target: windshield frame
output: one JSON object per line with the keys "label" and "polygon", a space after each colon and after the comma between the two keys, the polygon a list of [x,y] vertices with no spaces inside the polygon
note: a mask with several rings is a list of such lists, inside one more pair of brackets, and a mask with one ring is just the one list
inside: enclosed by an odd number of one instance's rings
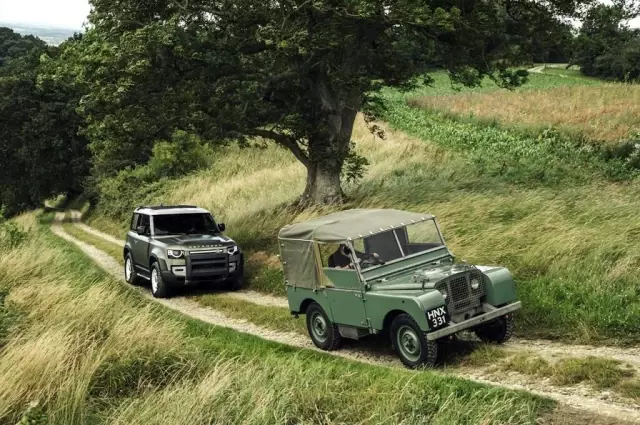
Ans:
{"label": "windshield frame", "polygon": [[[220,233],[217,222],[211,213],[201,212],[189,212],[191,213],[171,214],[158,214],[150,216],[151,221],[150,225],[151,229],[151,236],[156,236],[163,237],[167,236],[186,235],[191,235],[210,234],[215,235]],[[156,225],[155,220],[157,217],[174,216],[178,216],[181,215],[202,215],[209,216],[213,224],[213,228],[210,233],[188,233],[184,232],[178,233],[156,233]]]}
{"label": "windshield frame", "polygon": [[[388,265],[397,263],[404,260],[413,258],[445,248],[450,255],[451,254],[448,248],[440,227],[435,217],[422,221],[403,225],[392,228],[393,234],[399,249],[402,254],[402,256],[393,260],[385,262],[384,264],[373,265],[362,269],[359,261],[355,261],[355,267],[364,282],[365,281],[363,273],[366,271],[367,275],[370,271],[379,269]],[[404,228],[431,220],[434,224],[441,242],[441,245],[430,249],[406,255],[401,246],[400,241],[395,231],[397,229]],[[354,242],[357,240],[363,240],[370,235],[348,241],[348,245],[355,253],[355,247]]]}

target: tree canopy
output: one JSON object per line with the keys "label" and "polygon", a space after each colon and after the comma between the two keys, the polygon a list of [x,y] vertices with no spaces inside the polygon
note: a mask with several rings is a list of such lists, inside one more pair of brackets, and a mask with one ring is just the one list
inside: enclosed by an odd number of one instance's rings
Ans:
{"label": "tree canopy", "polygon": [[226,0],[214,2],[207,0],[121,0],[116,8],[109,0],[92,0],[91,29],[79,44],[64,53],[68,71],[87,92],[81,105],[94,158],[94,172],[98,178],[148,159],[155,139],[168,139],[175,130],[184,130],[214,141],[242,141],[257,136],[271,139],[287,149],[307,168],[307,186],[302,199],[308,203],[339,202],[343,197],[340,178],[346,161],[356,167],[362,163],[352,149],[351,134],[356,114],[360,111],[372,116],[380,106],[377,94],[384,85],[408,89],[424,81],[425,72],[436,67],[448,69],[454,82],[475,86],[487,75],[507,88],[521,84],[527,73],[510,69],[511,65],[531,58],[536,33],[560,14],[575,16],[588,1],[558,0],[545,1],[397,0]]}
{"label": "tree canopy", "polygon": [[7,215],[41,205],[42,201],[52,195],[72,191],[79,192],[82,178],[88,171],[88,158],[86,148],[86,140],[77,133],[82,120],[74,111],[80,96],[68,86],[51,81],[43,80],[41,58],[53,59],[57,54],[57,48],[48,47],[40,40],[30,36],[21,36],[6,28],[0,28],[0,54],[4,58],[0,67],[0,209]]}
{"label": "tree canopy", "polygon": [[579,65],[583,74],[591,76],[622,81],[640,81],[640,30],[631,28],[625,23],[628,19],[637,15],[637,11],[625,3],[619,4],[609,5],[599,4],[590,9],[586,16],[575,43],[575,51],[572,63]]}

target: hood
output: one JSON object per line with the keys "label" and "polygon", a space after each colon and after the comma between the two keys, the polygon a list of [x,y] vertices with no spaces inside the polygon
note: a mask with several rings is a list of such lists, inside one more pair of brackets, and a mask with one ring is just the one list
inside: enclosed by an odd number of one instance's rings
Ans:
{"label": "hood", "polygon": [[202,234],[200,235],[190,235],[168,236],[156,236],[155,239],[167,245],[174,245],[189,249],[203,249],[211,247],[230,246],[236,244],[232,239],[220,234]]}
{"label": "hood", "polygon": [[433,290],[438,282],[453,275],[474,269],[474,267],[466,264],[448,264],[446,265],[438,265],[413,271],[407,274],[392,277],[385,280],[384,278],[378,281],[370,282],[370,290],[387,292],[392,291],[397,294],[410,295],[408,294],[417,295]]}

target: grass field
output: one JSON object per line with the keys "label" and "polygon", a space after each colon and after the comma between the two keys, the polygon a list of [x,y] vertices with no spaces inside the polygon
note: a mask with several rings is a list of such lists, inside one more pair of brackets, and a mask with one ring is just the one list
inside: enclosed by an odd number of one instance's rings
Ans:
{"label": "grass field", "polygon": [[411,106],[446,112],[469,119],[493,120],[502,125],[542,129],[552,127],[566,133],[596,141],[613,142],[626,138],[634,131],[640,131],[640,86],[623,84],[604,84],[595,86],[569,86],[543,90],[512,91],[496,91],[489,93],[472,93],[437,96],[422,96],[411,100]]}
{"label": "grass field", "polygon": [[483,386],[427,372],[419,373],[360,364],[314,352],[295,349],[187,319],[146,301],[102,272],[83,254],[55,237],[31,214],[20,217],[21,226],[27,226],[26,239],[12,249],[0,246],[0,325],[2,346],[0,356],[0,423],[15,423],[21,418],[37,424],[205,424],[338,423],[415,424],[427,422],[437,424],[468,423],[533,424],[538,415],[547,411],[549,403],[532,396]]}

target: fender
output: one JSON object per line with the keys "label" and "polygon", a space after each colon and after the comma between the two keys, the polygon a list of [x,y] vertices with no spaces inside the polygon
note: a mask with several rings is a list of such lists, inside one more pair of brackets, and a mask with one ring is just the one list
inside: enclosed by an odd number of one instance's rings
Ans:
{"label": "fender", "polygon": [[167,265],[165,259],[166,254],[166,250],[164,246],[162,247],[155,245],[150,244],[151,249],[148,256],[148,264],[149,270],[152,262],[155,261],[159,264],[161,271],[167,271]]}
{"label": "fender", "polygon": [[286,288],[289,307],[291,314],[304,314],[305,310],[304,305],[309,301],[313,301],[319,304],[323,309],[331,321],[334,321],[334,319],[329,303],[322,290],[314,290],[306,288],[287,286]]}
{"label": "fender", "polygon": [[500,306],[511,303],[517,300],[514,280],[509,270],[505,268],[501,267],[475,266],[483,273],[486,292],[486,302],[494,306]]}
{"label": "fender", "polygon": [[126,258],[128,252],[132,252],[132,248],[128,238],[127,239],[123,248],[123,258]]}
{"label": "fender", "polygon": [[[426,317],[426,311],[438,307],[445,306],[445,301],[442,295],[439,291],[435,290],[416,296],[398,295],[388,292],[376,292],[374,291],[365,293],[367,315],[370,320],[370,326],[374,329],[379,331],[383,329],[384,325],[383,321],[387,314],[395,310],[403,311],[411,316],[425,333],[431,329]],[[371,313],[376,311],[376,315]]]}

